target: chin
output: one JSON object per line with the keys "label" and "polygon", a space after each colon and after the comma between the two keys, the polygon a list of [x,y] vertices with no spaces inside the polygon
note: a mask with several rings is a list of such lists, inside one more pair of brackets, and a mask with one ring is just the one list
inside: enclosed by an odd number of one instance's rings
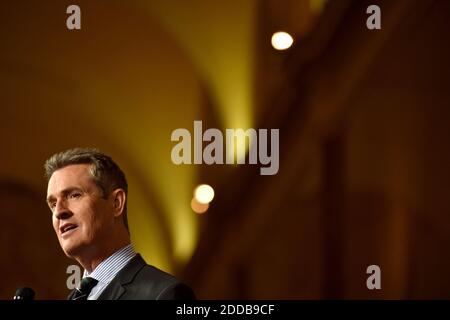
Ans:
{"label": "chin", "polygon": [[82,249],[82,245],[78,244],[70,243],[67,242],[71,242],[73,241],[68,241],[65,243],[61,243],[61,246],[66,256],[70,258],[74,258],[76,256],[80,253]]}
{"label": "chin", "polygon": [[66,256],[70,258],[74,258],[74,255],[76,255],[77,250],[75,250],[71,247],[67,247],[67,246],[62,248],[64,253],[65,253]]}

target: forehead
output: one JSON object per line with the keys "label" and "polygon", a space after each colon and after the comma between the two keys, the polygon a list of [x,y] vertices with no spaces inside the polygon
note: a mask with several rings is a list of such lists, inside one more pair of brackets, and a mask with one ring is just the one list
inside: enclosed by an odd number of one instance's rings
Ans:
{"label": "forehead", "polygon": [[92,176],[89,170],[90,166],[89,164],[78,164],[74,165],[70,165],[55,171],[50,178],[48,184],[48,194],[57,193],[59,191],[69,187],[81,187],[90,184],[94,183]]}

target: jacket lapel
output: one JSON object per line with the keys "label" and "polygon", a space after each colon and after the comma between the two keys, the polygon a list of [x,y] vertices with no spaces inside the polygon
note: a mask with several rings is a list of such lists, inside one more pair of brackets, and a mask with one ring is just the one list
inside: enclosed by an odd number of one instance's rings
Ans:
{"label": "jacket lapel", "polygon": [[119,282],[114,279],[113,280],[104,290],[98,298],[97,300],[118,300],[126,291],[125,287]]}
{"label": "jacket lapel", "polygon": [[98,298],[98,300],[117,300],[121,298],[126,292],[126,286],[133,281],[136,275],[146,264],[142,257],[138,253],[137,255],[130,260],[130,261],[116,276],[104,290]]}
{"label": "jacket lapel", "polygon": [[76,289],[73,289],[70,293],[68,297],[67,296],[67,300],[72,300],[73,297],[75,293]]}

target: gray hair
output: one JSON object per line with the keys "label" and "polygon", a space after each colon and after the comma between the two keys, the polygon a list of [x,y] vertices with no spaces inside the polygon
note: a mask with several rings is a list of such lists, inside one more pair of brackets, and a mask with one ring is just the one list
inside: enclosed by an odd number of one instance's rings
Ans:
{"label": "gray hair", "polygon": [[[44,165],[45,171],[45,175],[48,182],[54,172],[67,166],[78,164],[89,164],[90,166],[89,170],[97,186],[102,190],[103,196],[105,198],[113,191],[118,188],[124,189],[126,196],[128,191],[128,186],[125,175],[118,165],[112,160],[112,158],[100,152],[99,150],[90,148],[74,148],[54,154],[54,155],[47,159]],[[125,201],[123,213],[123,221],[126,228],[128,231],[127,210],[127,201]]]}

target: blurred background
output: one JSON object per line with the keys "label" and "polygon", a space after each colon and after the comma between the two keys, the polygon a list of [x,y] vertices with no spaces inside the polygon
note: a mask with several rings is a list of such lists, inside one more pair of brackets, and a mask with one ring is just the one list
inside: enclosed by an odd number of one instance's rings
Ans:
{"label": "blurred background", "polygon": [[[51,225],[51,214],[45,203],[46,182],[43,176],[43,162],[54,153],[73,147],[95,147],[112,156],[126,173],[129,181],[129,220],[133,244],[147,262],[172,273],[191,285],[200,299],[415,299],[450,298],[450,147],[450,2],[439,0],[387,0],[383,1],[345,0],[214,0],[52,1],[2,1],[0,12],[0,221],[0,299],[11,299],[18,286],[33,286],[39,299],[66,299],[67,266],[75,263],[64,256]],[[171,160],[171,132],[180,127],[193,132],[193,120],[201,120],[205,128],[278,128],[280,132],[280,171],[274,176],[260,176],[260,165],[175,165]],[[191,205],[194,190],[200,183],[212,186],[215,196],[204,213]],[[67,7],[76,3],[81,9],[81,30],[66,29]],[[381,8],[381,30],[368,30],[366,8],[374,3]],[[381,290],[367,290],[367,266],[378,265],[381,270]],[[291,48],[276,50],[271,41],[274,32],[286,31],[294,38]]]}

